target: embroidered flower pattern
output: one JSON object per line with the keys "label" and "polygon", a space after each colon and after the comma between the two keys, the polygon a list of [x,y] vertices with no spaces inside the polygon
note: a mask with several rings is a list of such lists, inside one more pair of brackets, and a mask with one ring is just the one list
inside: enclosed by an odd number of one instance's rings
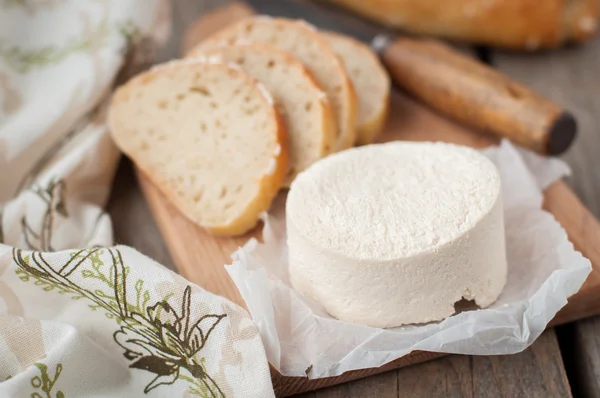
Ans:
{"label": "embroidered flower pattern", "polygon": [[129,367],[146,370],[157,375],[147,386],[145,393],[162,384],[172,384],[178,379],[182,368],[186,369],[195,378],[203,383],[203,387],[214,396],[224,396],[216,383],[205,371],[202,360],[197,358],[199,353],[205,345],[209,336],[217,325],[226,315],[205,315],[193,322],[190,317],[191,288],[187,286],[184,292],[180,315],[167,302],[160,302],[148,308],[146,316],[132,312],[131,316],[136,322],[123,327],[114,334],[114,339],[125,351],[124,356],[133,362]]}
{"label": "embroidered flower pattern", "polygon": [[[206,371],[205,359],[201,354],[211,334],[227,315],[223,314],[205,314],[199,317],[193,315],[191,304],[191,286],[185,286],[178,311],[167,301],[171,295],[149,305],[149,295],[146,291],[142,293],[143,281],[139,280],[134,284],[136,301],[129,303],[132,296],[128,291],[128,281],[129,267],[125,266],[119,250],[110,248],[96,248],[77,252],[64,264],[56,265],[47,263],[42,252],[25,252],[19,249],[13,249],[13,259],[19,268],[18,272],[26,273],[39,282],[61,287],[66,291],[91,301],[93,309],[103,309],[108,317],[115,320],[120,327],[113,335],[114,341],[125,350],[124,357],[131,362],[128,367],[154,373],[154,378],[144,387],[145,394],[162,385],[169,385],[181,380],[190,383],[190,392],[203,397],[220,398],[225,396],[218,384]],[[108,292],[83,282],[87,279],[101,282],[108,288]],[[105,267],[108,258],[109,267]]]}

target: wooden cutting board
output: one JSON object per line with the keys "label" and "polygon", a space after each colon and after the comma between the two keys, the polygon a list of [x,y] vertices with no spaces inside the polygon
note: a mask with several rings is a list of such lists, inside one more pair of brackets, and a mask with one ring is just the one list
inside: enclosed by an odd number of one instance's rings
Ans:
{"label": "wooden cutting board", "polygon": [[[227,297],[238,305],[246,306],[223,266],[231,262],[230,254],[252,237],[260,235],[260,227],[246,236],[237,238],[217,238],[210,236],[179,213],[160,192],[139,172],[138,179],[153,215],[180,274],[211,292]],[[593,270],[580,291],[569,299],[569,304],[553,319],[553,325],[569,322],[600,313],[600,233],[600,225],[564,182],[558,181],[545,191],[544,209],[550,212],[565,229],[577,250],[592,261]],[[423,141],[445,141],[480,148],[496,143],[494,139],[471,130],[446,119],[397,91],[392,94],[390,118],[380,141],[404,140]],[[299,377],[284,377],[272,368],[273,383],[277,396],[287,396],[357,379],[431,359],[443,355],[435,353],[415,352],[379,368],[348,372],[338,377],[313,380]],[[185,49],[224,24],[248,15],[252,12],[248,7],[235,3],[205,16],[195,24],[186,36],[183,45]]]}

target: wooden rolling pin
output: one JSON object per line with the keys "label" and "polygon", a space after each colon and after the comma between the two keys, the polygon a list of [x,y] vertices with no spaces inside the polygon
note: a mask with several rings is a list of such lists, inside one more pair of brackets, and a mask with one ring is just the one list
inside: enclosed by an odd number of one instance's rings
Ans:
{"label": "wooden rolling pin", "polygon": [[[434,40],[377,35],[370,44],[379,53],[395,84],[446,116],[501,138],[507,138],[516,143],[543,155],[557,155],[564,152],[575,139],[577,123],[571,114],[552,102],[536,94],[524,86],[478,61],[466,56],[446,45]],[[254,10],[245,4],[236,2],[212,13],[210,22],[201,17],[188,31],[184,43],[184,53],[208,34],[206,25],[221,27],[254,14]]]}

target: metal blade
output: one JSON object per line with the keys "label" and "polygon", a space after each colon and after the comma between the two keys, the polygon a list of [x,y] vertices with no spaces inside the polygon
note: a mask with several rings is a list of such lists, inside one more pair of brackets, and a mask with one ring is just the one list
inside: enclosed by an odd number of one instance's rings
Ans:
{"label": "metal blade", "polygon": [[366,43],[371,44],[376,37],[384,34],[391,35],[391,31],[386,30],[382,27],[366,21],[339,8],[332,5],[303,0],[248,0],[247,2],[253,9],[259,13],[277,17],[284,17],[298,19],[303,19],[321,29],[329,30],[348,35]]}

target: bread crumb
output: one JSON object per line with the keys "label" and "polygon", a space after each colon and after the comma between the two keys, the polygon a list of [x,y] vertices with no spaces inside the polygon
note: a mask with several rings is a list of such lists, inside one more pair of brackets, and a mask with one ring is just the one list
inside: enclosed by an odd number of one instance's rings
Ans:
{"label": "bread crumb", "polygon": [[263,96],[271,106],[272,105],[275,103],[272,96],[268,89],[261,83],[259,82],[257,82],[257,86],[259,90]]}
{"label": "bread crumb", "polygon": [[230,68],[235,70],[243,72],[242,68],[237,64],[232,62],[229,62],[225,65]]}
{"label": "bread crumb", "polygon": [[232,69],[243,72],[242,68],[237,64],[233,62],[229,62],[225,63],[224,64],[222,55],[217,53],[218,54],[213,54],[207,57],[208,56],[203,55],[195,58],[197,60],[210,64],[223,64]]}
{"label": "bread crumb", "polygon": [[389,36],[385,34],[378,34],[372,39],[371,46],[374,51],[379,54],[380,53],[390,44],[391,40],[390,36]]}
{"label": "bread crumb", "polygon": [[202,61],[203,62],[213,64],[221,64],[222,62],[222,58],[220,54],[215,54],[208,56],[208,57],[204,55],[197,57],[197,59]]}
{"label": "bread crumb", "polygon": [[326,93],[321,90],[318,90],[317,94],[320,100],[325,102],[328,101],[328,97],[327,97]]}
{"label": "bread crumb", "polygon": [[274,18],[271,16],[266,14],[263,14],[256,16],[252,19],[259,20],[271,20]]}
{"label": "bread crumb", "polygon": [[[252,44],[252,42],[244,38],[237,38],[233,43],[233,45],[247,45]],[[228,45],[229,43],[225,41],[224,44],[224,45]]]}
{"label": "bread crumb", "polygon": [[[158,71],[166,69],[170,67],[177,67],[181,65],[194,65],[198,64],[205,63],[201,58],[186,58],[182,59],[176,59],[172,60],[162,63],[154,65],[149,69],[149,73],[150,72]],[[147,72],[137,76],[142,77],[147,76]]]}
{"label": "bread crumb", "polygon": [[304,20],[299,20],[296,22],[305,27],[308,28],[313,31],[316,32],[318,31],[316,27],[313,25]]}
{"label": "bread crumb", "polygon": [[276,163],[276,159],[274,158],[270,158],[267,168],[266,173],[268,175],[273,175],[276,169],[277,164]]}

